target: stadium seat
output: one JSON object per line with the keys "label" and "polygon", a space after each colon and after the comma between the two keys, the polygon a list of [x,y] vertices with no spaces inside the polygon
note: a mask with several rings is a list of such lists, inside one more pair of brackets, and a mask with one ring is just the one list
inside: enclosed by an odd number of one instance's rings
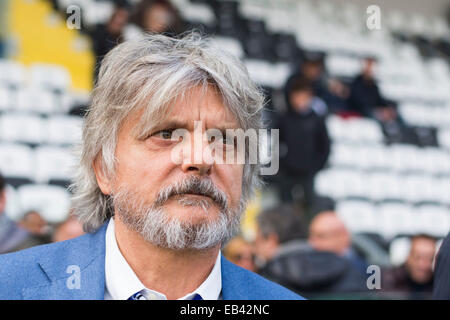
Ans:
{"label": "stadium seat", "polygon": [[379,225],[379,232],[383,235],[385,239],[392,239],[397,236],[402,235],[413,235],[416,231],[416,227],[415,221],[417,218],[414,211],[412,206],[402,203],[394,202],[388,203],[381,203],[376,209],[378,218],[380,222]]}
{"label": "stadium seat", "polygon": [[27,79],[27,71],[25,67],[20,63],[7,60],[0,60],[0,85],[5,85],[9,86],[13,88],[17,88],[26,83]]}
{"label": "stadium seat", "polygon": [[406,237],[400,237],[393,240],[390,245],[389,251],[390,261],[392,265],[397,266],[403,264],[406,260],[409,254],[411,243],[410,238]]}
{"label": "stadium seat", "polygon": [[83,23],[87,26],[94,26],[100,24],[106,24],[112,15],[114,11],[114,3],[111,1],[100,1],[87,1],[82,9],[82,13]]}
{"label": "stadium seat", "polygon": [[34,172],[35,166],[33,150],[29,146],[21,144],[0,143],[0,170],[4,176],[8,179],[18,179],[28,181],[26,180],[32,181],[34,177]]}
{"label": "stadium seat", "polygon": [[343,201],[339,201],[336,205],[336,211],[338,215],[342,220],[349,230],[353,233],[361,233],[365,232],[372,233],[370,232],[379,233],[379,226],[378,228],[379,221],[377,213],[374,207],[371,203],[366,201],[345,200]]}
{"label": "stadium seat", "polygon": [[449,233],[450,229],[450,211],[448,207],[432,205],[423,205],[417,208],[416,218],[417,226],[417,233],[423,233],[428,234],[437,237],[445,237]]}
{"label": "stadium seat", "polygon": [[38,211],[49,223],[57,223],[65,220],[69,214],[70,206],[70,200],[68,192],[63,187],[56,186],[33,184],[25,185],[18,188],[18,196],[24,213],[33,210]]}
{"label": "stadium seat", "polygon": [[22,210],[21,206],[16,189],[10,185],[6,185],[5,189],[6,195],[6,200],[7,198],[6,205],[4,211],[4,212],[10,219],[15,220],[19,219],[20,218],[22,214]]}
{"label": "stadium seat", "polygon": [[244,54],[244,51],[242,47],[241,43],[233,38],[229,37],[214,36],[211,40],[214,44],[223,50],[224,50],[234,55],[239,58],[243,58]]}
{"label": "stadium seat", "polygon": [[291,71],[289,65],[286,63],[282,63],[272,64],[262,60],[254,60],[248,59],[244,61],[244,62],[252,79],[256,82],[262,85],[274,88],[281,88],[285,83]]}
{"label": "stadium seat", "polygon": [[402,179],[398,175],[388,171],[381,172],[375,171],[368,174],[367,180],[365,181],[367,193],[367,197],[374,201],[374,202],[386,200],[402,200],[401,190],[403,187],[402,183]]}
{"label": "stadium seat", "polygon": [[51,180],[68,181],[72,178],[72,174],[74,163],[73,151],[69,148],[62,148],[50,146],[41,146],[36,148],[35,155],[36,166],[35,175],[35,181],[38,183],[49,183]]}
{"label": "stadium seat", "polygon": [[15,106],[15,110],[22,112],[26,112],[46,114],[50,114],[54,112],[58,109],[56,102],[56,97],[54,93],[47,89],[36,87],[23,87],[17,91],[16,96]]}
{"label": "stadium seat", "polygon": [[45,134],[45,120],[38,116],[27,114],[11,113],[0,115],[0,136],[3,141],[12,142],[20,142],[32,144],[38,144],[42,142],[44,138]]}
{"label": "stadium seat", "polygon": [[183,6],[181,11],[180,9],[180,13],[184,19],[190,22],[195,23],[200,23],[212,27],[215,23],[215,16],[213,11],[210,6],[203,4],[186,3],[188,4],[184,5]]}
{"label": "stadium seat", "polygon": [[11,90],[6,86],[2,84],[0,84],[0,112],[10,110],[12,107]]}
{"label": "stadium seat", "polygon": [[440,145],[445,148],[449,150],[450,150],[450,129],[440,129],[438,132],[438,140]]}
{"label": "stadium seat", "polygon": [[63,67],[58,65],[39,63],[33,63],[29,68],[31,79],[31,85],[47,89],[55,90],[60,91],[65,91],[69,89],[71,85],[71,78],[70,74],[67,69]]}
{"label": "stadium seat", "polygon": [[55,115],[48,118],[47,123],[46,142],[52,144],[71,145],[81,143],[81,138],[83,119],[79,117],[75,116],[61,115]]}

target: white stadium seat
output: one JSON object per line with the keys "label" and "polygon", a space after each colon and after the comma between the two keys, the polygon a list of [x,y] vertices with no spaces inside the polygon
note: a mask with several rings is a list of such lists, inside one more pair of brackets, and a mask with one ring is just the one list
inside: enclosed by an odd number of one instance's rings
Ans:
{"label": "white stadium seat", "polygon": [[7,198],[6,205],[4,211],[7,216],[12,220],[16,220],[20,218],[22,214],[22,210],[20,202],[17,191],[11,186],[10,185],[6,185],[5,189],[6,195],[6,200]]}
{"label": "white stadium seat", "polygon": [[35,155],[36,162],[35,181],[38,183],[47,183],[51,180],[64,180],[68,181],[72,178],[72,174],[74,163],[74,157],[71,149],[48,146],[41,146],[36,148]]}
{"label": "white stadium seat", "polygon": [[11,90],[5,85],[4,84],[0,84],[0,111],[4,111],[8,110],[12,108]]}
{"label": "white stadium seat", "polygon": [[412,206],[401,203],[384,203],[379,205],[376,209],[380,227],[379,232],[387,239],[391,239],[398,235],[411,235],[416,232],[416,228],[415,219],[416,219],[415,212]]}
{"label": "white stadium seat", "polygon": [[42,142],[44,138],[45,134],[45,120],[38,116],[27,114],[11,113],[0,115],[0,136],[3,141],[14,142],[21,142],[33,144],[38,144]]}
{"label": "white stadium seat", "polygon": [[339,201],[336,205],[336,211],[338,215],[342,220],[347,227],[352,233],[367,232],[379,232],[379,221],[378,214],[373,206],[370,202],[362,201],[348,200],[343,201]]}
{"label": "white stadium seat", "polygon": [[46,114],[50,114],[57,111],[57,107],[55,94],[49,90],[41,88],[35,87],[23,87],[16,93],[15,106],[17,111],[33,112],[38,113]]}
{"label": "white stadium seat", "polygon": [[39,63],[35,63],[29,67],[29,70],[31,78],[31,84],[34,86],[50,89],[59,90],[64,91],[70,88],[71,84],[71,76],[68,70],[62,66],[58,65]]}
{"label": "white stadium seat", "polygon": [[70,208],[70,198],[66,189],[58,186],[48,185],[28,184],[30,185],[24,185],[18,188],[18,194],[22,209],[24,213],[32,210],[37,211],[50,223],[57,223],[65,220],[69,214]]}
{"label": "white stadium seat", "polygon": [[440,129],[438,132],[438,140],[440,145],[450,150],[450,129]]}
{"label": "white stadium seat", "polygon": [[35,164],[34,159],[34,155],[33,151],[29,146],[25,145],[18,144],[0,143],[0,170],[4,176],[9,177],[29,179],[31,180],[33,179]]}
{"label": "white stadium seat", "polygon": [[429,234],[438,237],[445,237],[450,231],[450,211],[448,207],[432,205],[421,205],[417,210],[416,218],[417,224],[417,232],[422,233]]}
{"label": "white stadium seat", "polygon": [[206,5],[202,4],[196,4],[190,3],[184,6],[180,13],[187,21],[198,23],[202,23],[206,25],[212,26],[215,22],[215,17],[214,13],[210,7]]}
{"label": "white stadium seat", "polygon": [[79,117],[75,116],[55,115],[56,116],[49,117],[47,121],[46,141],[51,144],[61,144],[70,145],[77,144],[81,142],[83,119]]}
{"label": "white stadium seat", "polygon": [[390,245],[389,249],[389,253],[391,264],[395,266],[399,266],[405,262],[409,254],[411,243],[410,238],[406,237],[401,237],[393,240]]}
{"label": "white stadium seat", "polygon": [[27,80],[27,71],[25,67],[20,63],[8,60],[4,60],[0,59],[0,85],[4,85],[13,86],[17,87],[25,84]]}
{"label": "white stadium seat", "polygon": [[225,51],[226,51],[239,58],[242,58],[244,55],[244,51],[240,42],[233,38],[229,37],[228,37],[215,36],[211,38],[211,42],[216,46]]}

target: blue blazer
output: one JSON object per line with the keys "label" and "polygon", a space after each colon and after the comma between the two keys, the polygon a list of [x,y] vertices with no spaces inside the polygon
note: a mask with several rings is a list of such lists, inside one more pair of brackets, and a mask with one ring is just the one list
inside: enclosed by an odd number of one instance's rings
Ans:
{"label": "blue blazer", "polygon": [[[82,300],[87,299],[100,300],[104,299],[105,283],[105,241],[106,223],[98,231],[92,234],[87,234],[71,240],[39,246],[13,253],[0,255],[0,300],[19,299],[29,299],[38,300],[51,299],[64,300],[75,299]],[[279,285],[269,281],[254,273],[239,267],[228,261],[222,256],[221,262],[222,282],[222,296],[224,300],[296,300],[304,298]],[[73,285],[74,267],[79,271],[79,285]]]}

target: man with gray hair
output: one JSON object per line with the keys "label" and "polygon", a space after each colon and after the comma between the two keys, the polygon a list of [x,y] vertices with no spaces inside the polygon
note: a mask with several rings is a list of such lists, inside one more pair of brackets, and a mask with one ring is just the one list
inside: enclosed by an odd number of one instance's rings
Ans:
{"label": "man with gray hair", "polygon": [[[185,300],[214,299],[302,299],[298,295],[255,274],[233,265],[221,255],[220,249],[237,231],[242,213],[258,182],[259,164],[229,160],[241,157],[234,139],[228,139],[228,131],[260,129],[263,97],[251,80],[243,64],[231,55],[225,53],[197,34],[193,33],[178,39],[157,35],[149,35],[142,39],[120,44],[107,54],[103,61],[84,126],[78,171],[71,187],[74,207],[88,234],[75,239],[0,257],[0,299],[111,299],[151,300],[180,299]],[[253,151],[250,145],[245,151],[244,159]]]}

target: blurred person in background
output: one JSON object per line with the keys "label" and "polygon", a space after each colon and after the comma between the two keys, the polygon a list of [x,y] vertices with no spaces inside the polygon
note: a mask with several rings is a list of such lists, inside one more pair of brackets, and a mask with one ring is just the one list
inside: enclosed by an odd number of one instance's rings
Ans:
{"label": "blurred person in background", "polygon": [[175,36],[184,31],[183,22],[177,9],[169,0],[144,0],[136,5],[132,19],[132,21],[144,32],[163,34],[169,36]]}
{"label": "blurred person in background", "polygon": [[257,235],[255,241],[255,251],[260,265],[259,274],[309,298],[339,297],[344,298],[353,294],[358,297],[366,291],[365,278],[351,264],[348,260],[331,252],[315,250],[306,240],[305,227],[301,212],[288,205],[284,205],[261,212],[257,218]]}
{"label": "blurred person in background", "polygon": [[420,234],[411,237],[411,247],[406,262],[399,266],[388,268],[382,270],[382,291],[393,298],[410,299],[430,299],[433,289],[433,265],[436,249],[436,239],[430,235]]}
{"label": "blurred person in background", "polygon": [[280,149],[284,148],[286,152],[280,152],[280,168],[279,179],[281,198],[283,202],[290,202],[294,201],[295,193],[299,190],[301,202],[308,208],[315,202],[314,179],[316,175],[325,165],[328,159],[330,151],[330,141],[327,129],[323,117],[319,116],[314,109],[314,95],[312,87],[309,81],[304,78],[300,77],[295,80],[291,86],[287,101],[288,107],[287,112],[281,115],[275,123],[275,128],[279,129]]}
{"label": "blurred person in background", "polygon": [[54,231],[52,235],[52,242],[56,242],[63,241],[75,238],[84,234],[84,232],[82,224],[74,214],[70,214],[68,218],[64,221],[55,226]]}
{"label": "blurred person in background", "polygon": [[352,246],[352,241],[350,233],[342,221],[334,211],[325,211],[316,215],[311,222],[309,228],[308,242],[313,248],[319,251],[323,251],[332,252],[337,255],[345,258],[349,260],[356,270],[360,271],[361,273],[365,275],[367,270],[367,264],[363,257],[360,256]]}
{"label": "blurred person in background", "polygon": [[17,251],[25,249],[44,244],[47,244],[51,242],[51,228],[48,222],[44,219],[40,213],[34,210],[32,210],[25,213],[23,217],[18,222],[19,227],[25,231],[23,240],[11,251]]}
{"label": "blurred person in background", "polygon": [[350,91],[349,104],[352,110],[357,112],[363,116],[373,118],[377,120],[383,124],[393,128],[393,130],[401,124],[401,120],[396,109],[396,103],[388,100],[383,97],[378,86],[377,80],[375,78],[376,59],[372,57],[364,59],[362,71],[351,83]]}
{"label": "blurred person in background", "polygon": [[320,115],[324,115],[330,112],[340,112],[348,110],[348,105],[347,100],[349,96],[349,88],[337,78],[331,77],[328,76],[324,65],[324,56],[316,54],[306,58],[300,66],[299,70],[289,77],[286,83],[285,92],[286,97],[288,97],[294,83],[297,78],[302,77],[308,80],[311,84],[316,100],[323,104],[315,108]]}
{"label": "blurred person in background", "polygon": [[236,236],[230,240],[226,246],[223,250],[223,253],[226,258],[237,265],[248,270],[255,272],[256,268],[254,261],[254,254],[252,244],[247,241],[241,236]]}
{"label": "blurred person in background", "polygon": [[93,49],[96,57],[95,78],[96,79],[101,62],[106,54],[113,48],[123,40],[124,31],[129,19],[129,11],[130,9],[126,1],[119,1],[115,3],[115,8],[113,13],[108,21],[105,25],[101,24],[97,26],[92,34],[93,45]]}
{"label": "blurred person in background", "polygon": [[8,217],[5,211],[6,207],[7,198],[6,193],[6,183],[4,177],[0,174],[0,254],[15,251],[18,246],[28,237],[28,233],[25,229],[21,228],[17,222]]}

